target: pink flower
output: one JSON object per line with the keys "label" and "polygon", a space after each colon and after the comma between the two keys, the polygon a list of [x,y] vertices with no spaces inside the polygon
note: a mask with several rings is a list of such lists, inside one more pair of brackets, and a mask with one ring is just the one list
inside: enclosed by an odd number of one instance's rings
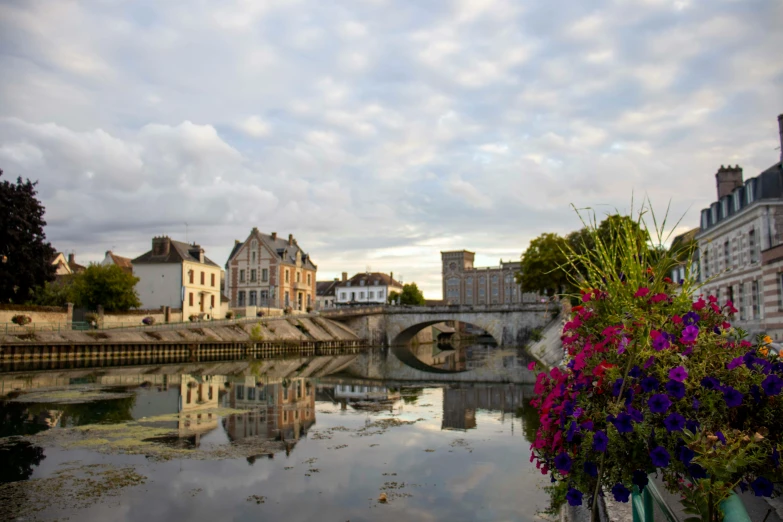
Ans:
{"label": "pink flower", "polygon": [[653,303],[657,303],[668,299],[668,295],[664,293],[659,293],[655,295],[649,300]]}
{"label": "pink flower", "polygon": [[531,371],[533,371],[534,370],[536,366],[536,362],[534,360],[527,365],[527,369]]}
{"label": "pink flower", "polygon": [[649,289],[645,287],[640,287],[634,295],[634,297],[643,297],[649,294]]}
{"label": "pink flower", "polygon": [[678,315],[674,314],[676,315],[672,316],[672,322],[675,324],[680,324],[683,322],[682,318]]}
{"label": "pink flower", "polygon": [[703,298],[700,297],[698,301],[694,302],[692,306],[693,310],[698,310],[696,311],[703,309],[706,305],[706,303]]}

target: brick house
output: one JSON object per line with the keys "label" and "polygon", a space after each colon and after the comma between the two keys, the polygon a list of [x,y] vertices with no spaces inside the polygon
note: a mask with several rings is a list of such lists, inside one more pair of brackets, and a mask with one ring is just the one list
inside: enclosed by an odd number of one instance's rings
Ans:
{"label": "brick house", "polygon": [[316,277],[317,267],[312,261],[311,257],[301,249],[294,237],[290,233],[287,240],[278,237],[277,233],[263,234],[255,226],[244,242],[237,240],[226,264],[226,291],[231,307],[238,308],[251,306],[280,308],[291,307],[300,311],[314,306],[316,295]]}
{"label": "brick house", "polygon": [[537,302],[540,298],[539,294],[522,292],[520,287],[515,280],[515,275],[520,269],[520,263],[516,261],[505,262],[501,260],[499,266],[493,267],[474,267],[475,253],[464,250],[441,252],[442,262],[442,274],[443,298],[449,304],[501,304],[530,303]]}

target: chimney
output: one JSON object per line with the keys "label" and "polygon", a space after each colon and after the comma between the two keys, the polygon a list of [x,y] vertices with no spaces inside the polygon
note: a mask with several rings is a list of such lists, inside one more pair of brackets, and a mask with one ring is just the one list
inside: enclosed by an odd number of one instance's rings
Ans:
{"label": "chimney", "polygon": [[778,116],[779,134],[780,143],[781,155],[780,154],[781,159],[781,163],[783,163],[783,114],[779,114]]}
{"label": "chimney", "polygon": [[240,240],[236,239],[235,240],[235,246],[239,244],[240,244]]}
{"label": "chimney", "polygon": [[347,272],[342,272],[342,280],[343,282],[347,281]]}
{"label": "chimney", "polygon": [[166,236],[162,236],[160,237],[154,237],[152,241],[152,255],[157,256],[168,255],[170,250],[170,239]]}
{"label": "chimney", "polygon": [[721,166],[716,174],[716,180],[718,199],[731,194],[735,188],[743,186],[743,173],[742,169],[738,164],[734,167],[721,165]]}
{"label": "chimney", "polygon": [[69,253],[68,258],[68,264],[75,264],[75,254],[73,253]]}
{"label": "chimney", "polygon": [[393,282],[394,279],[393,276],[393,272],[390,272],[390,278]]}
{"label": "chimney", "polygon": [[293,235],[291,234],[289,234],[288,241],[289,246],[293,246]]}
{"label": "chimney", "polygon": [[273,241],[275,241],[277,238],[277,232],[272,232],[271,236]]}
{"label": "chimney", "polygon": [[107,251],[105,252],[105,256],[108,257],[111,253],[110,249],[109,251]]}

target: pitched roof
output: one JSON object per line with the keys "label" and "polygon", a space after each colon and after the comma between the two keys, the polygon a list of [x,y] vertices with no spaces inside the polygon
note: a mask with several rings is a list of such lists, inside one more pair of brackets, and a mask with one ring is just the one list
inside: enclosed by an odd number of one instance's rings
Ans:
{"label": "pitched roof", "polygon": [[276,255],[283,264],[296,265],[296,255],[298,251],[302,258],[302,263],[305,268],[312,270],[317,270],[317,266],[312,261],[311,257],[301,249],[294,238],[289,245],[289,239],[277,236],[274,239],[271,234],[260,233],[255,226],[245,242],[236,242],[225,266],[235,257],[240,249],[251,237],[256,236],[272,253]]}
{"label": "pitched roof", "polygon": [[362,281],[364,286],[372,286],[376,285],[376,280],[378,286],[390,286],[402,288],[402,284],[393,279],[389,274],[379,273],[375,272],[367,273],[362,272],[356,274],[346,281],[338,281],[336,287],[341,288],[350,286],[353,287],[362,286]]}
{"label": "pitched roof", "polygon": [[[170,246],[167,253],[158,255],[153,255],[153,249],[132,260],[132,264],[179,264],[185,261],[200,263],[198,255],[200,249],[200,245],[190,244],[165,238],[169,241]],[[204,264],[217,267],[220,267],[204,255]]]}
{"label": "pitched roof", "polygon": [[330,281],[316,281],[316,296],[334,296],[336,287],[340,280],[332,280]]}
{"label": "pitched roof", "polygon": [[132,259],[116,255],[112,251],[108,251],[107,254],[111,259],[113,263],[121,268],[126,269],[132,269]]}

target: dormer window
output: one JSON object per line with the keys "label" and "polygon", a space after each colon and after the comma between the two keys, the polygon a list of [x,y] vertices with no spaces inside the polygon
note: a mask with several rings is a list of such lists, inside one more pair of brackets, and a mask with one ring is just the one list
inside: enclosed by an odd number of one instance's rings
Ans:
{"label": "dormer window", "polygon": [[374,281],[374,285],[377,286],[378,286],[379,282],[377,279],[375,280]]}
{"label": "dormer window", "polygon": [[364,280],[360,280],[360,286],[364,286],[365,282]]}
{"label": "dormer window", "polygon": [[721,214],[724,219],[728,217],[729,209],[728,202],[728,198],[724,198],[721,202]]}
{"label": "dormer window", "polygon": [[351,281],[348,281],[346,286],[350,286],[349,287],[351,286]]}
{"label": "dormer window", "polygon": [[734,206],[734,212],[739,212],[739,211],[741,207],[741,192],[737,189],[732,195]]}
{"label": "dormer window", "polygon": [[755,184],[753,180],[749,180],[745,187],[746,200],[746,204],[750,204],[753,203],[754,199],[754,186]]}
{"label": "dormer window", "polygon": [[707,229],[709,226],[709,216],[708,212],[703,212],[702,215],[701,223],[702,229]]}

